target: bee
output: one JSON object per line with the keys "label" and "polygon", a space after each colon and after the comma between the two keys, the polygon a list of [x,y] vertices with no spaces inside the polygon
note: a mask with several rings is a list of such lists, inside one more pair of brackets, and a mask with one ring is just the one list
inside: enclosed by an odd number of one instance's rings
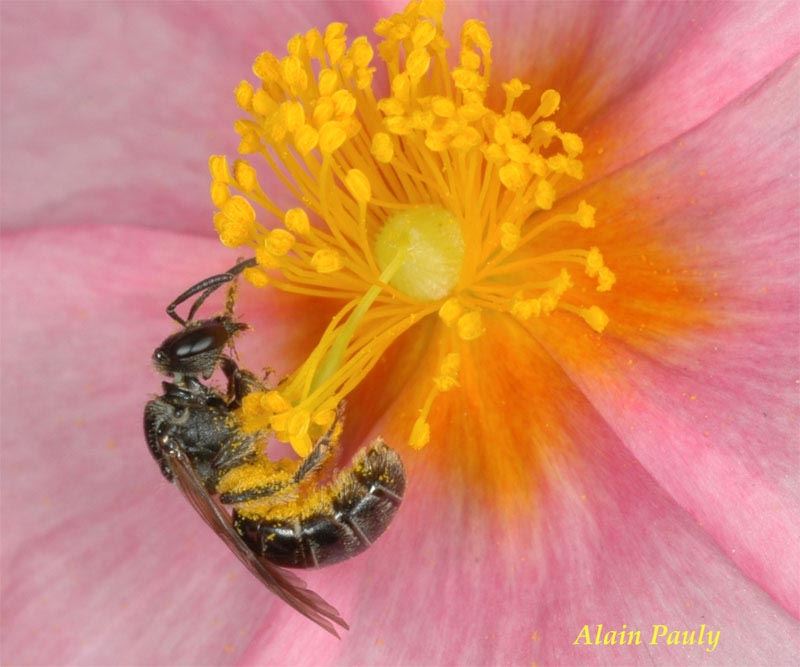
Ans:
{"label": "bee", "polygon": [[[385,531],[399,507],[405,488],[405,474],[401,458],[380,439],[358,452],[349,464],[324,485],[319,481],[330,466],[342,427],[344,406],[340,404],[334,422],[304,460],[285,465],[283,473],[267,483],[221,489],[221,483],[230,476],[265,459],[262,442],[266,433],[243,434],[237,427],[233,413],[249,392],[264,389],[262,382],[224,352],[235,336],[248,327],[232,317],[236,277],[255,260],[242,261],[226,272],[201,281],[181,294],[167,308],[167,313],[183,328],[165,339],[152,355],[155,368],[173,380],[162,382],[163,394],[147,403],[144,412],[144,428],[147,445],[166,479],[176,485],[203,519],[248,568],[272,593],[338,638],[334,624],[349,629],[337,611],[283,567],[308,568],[334,564],[362,552]],[[194,320],[199,307],[213,291],[231,282],[224,314],[207,320]],[[209,379],[218,368],[228,381],[225,393],[201,381]],[[176,313],[177,306],[199,293],[185,320]],[[225,506],[235,506],[231,514]]]}

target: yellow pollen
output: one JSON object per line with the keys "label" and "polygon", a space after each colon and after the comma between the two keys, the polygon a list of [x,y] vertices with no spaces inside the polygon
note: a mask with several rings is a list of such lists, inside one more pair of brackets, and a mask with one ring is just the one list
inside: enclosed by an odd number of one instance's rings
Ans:
{"label": "yellow pollen", "polygon": [[[408,427],[410,445],[421,448],[431,440],[429,417],[441,392],[457,391],[461,358],[486,331],[487,317],[508,316],[529,327],[533,318],[547,318],[547,326],[557,326],[565,318],[577,318],[599,334],[610,321],[600,304],[617,279],[591,240],[597,212],[589,202],[560,199],[570,182],[584,178],[582,137],[557,125],[561,96],[557,90],[537,91],[520,79],[492,80],[492,39],[482,21],[466,20],[457,36],[443,34],[443,1],[414,0],[404,10],[377,22],[375,47],[364,35],[350,40],[341,22],[290,37],[285,56],[262,52],[253,63],[254,82],[242,81],[233,90],[236,103],[246,116],[233,125],[240,138],[239,152],[248,158],[235,160],[231,169],[224,155],[209,158],[215,229],[225,246],[250,248],[258,263],[243,274],[254,285],[337,302],[339,309],[304,362],[272,390],[247,395],[239,414],[243,430],[269,430],[303,456],[333,422],[337,405],[361,383],[393,341],[427,317],[434,318],[447,345],[416,422]],[[266,192],[262,184],[279,182],[289,197]],[[262,168],[273,174],[271,180],[257,177]],[[374,89],[373,81],[386,81],[386,89]],[[286,209],[280,202],[295,201]]]}

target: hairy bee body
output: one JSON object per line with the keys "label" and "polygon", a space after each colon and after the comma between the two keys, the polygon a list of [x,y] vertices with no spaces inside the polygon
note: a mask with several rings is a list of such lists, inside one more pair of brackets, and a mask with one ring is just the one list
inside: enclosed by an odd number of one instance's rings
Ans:
{"label": "hairy bee body", "polygon": [[332,485],[329,504],[307,516],[287,519],[249,518],[234,511],[233,520],[235,528],[252,550],[277,565],[294,568],[312,568],[337,563],[360,553],[369,547],[386,529],[400,505],[405,488],[405,477],[401,460],[395,452],[379,440],[358,454],[349,467],[342,471]]}
{"label": "hairy bee body", "polygon": [[[232,312],[236,276],[256,261],[244,260],[224,273],[207,278],[186,290],[167,307],[167,313],[183,328],[165,339],[152,355],[156,369],[173,380],[162,384],[163,394],[150,400],[144,408],[144,435],[150,451],[166,479],[175,484],[198,513],[248,569],[278,597],[329,632],[338,636],[335,626],[348,627],[335,609],[280,566],[299,568],[319,567],[342,561],[363,551],[388,527],[400,504],[405,487],[405,475],[400,457],[380,440],[365,448],[328,485],[318,486],[322,473],[331,461],[340,432],[344,404],[340,404],[334,424],[314,445],[308,456],[283,478],[220,492],[224,476],[263,460],[263,441],[267,433],[244,434],[239,428],[234,414],[250,391],[263,390],[263,383],[224,352],[236,335],[249,327],[233,319]],[[221,285],[232,283],[224,315],[197,321],[193,318],[202,302]],[[209,379],[217,369],[228,379],[225,394],[198,378]],[[196,295],[186,320],[176,313],[175,307]],[[250,502],[266,506],[266,515],[248,514],[243,510]],[[316,503],[293,502],[292,497],[317,499]],[[233,514],[224,505],[233,506]]]}

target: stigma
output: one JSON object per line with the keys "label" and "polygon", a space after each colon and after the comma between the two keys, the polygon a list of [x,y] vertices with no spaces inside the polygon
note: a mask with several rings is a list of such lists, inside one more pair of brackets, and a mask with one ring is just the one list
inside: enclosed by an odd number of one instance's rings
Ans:
{"label": "stigma", "polygon": [[[241,157],[230,166],[224,156],[210,157],[211,199],[218,210],[213,221],[223,245],[251,248],[258,263],[243,274],[255,286],[336,301],[341,306],[302,365],[272,390],[247,395],[240,414],[244,430],[269,429],[305,457],[315,439],[333,424],[338,403],[356,388],[395,340],[426,318],[435,318],[448,344],[415,422],[408,427],[409,444],[420,449],[430,441],[429,416],[440,393],[458,390],[461,359],[473,341],[485,335],[485,316],[512,317],[527,326],[538,317],[557,327],[561,317],[578,318],[599,335],[610,321],[598,302],[616,281],[590,237],[596,210],[586,201],[559,203],[559,185],[583,179],[583,142],[577,134],[562,130],[554,120],[562,99],[556,90],[535,91],[517,78],[500,83],[493,95],[491,38],[483,22],[468,19],[461,28],[456,57],[450,60],[442,23],[444,2],[420,0],[376,24],[377,54],[366,36],[348,40],[345,24],[336,23],[289,38],[285,57],[263,52],[252,65],[257,82],[241,81],[234,96],[247,117],[235,123]],[[260,170],[269,171],[299,205],[285,209],[260,185]],[[372,84],[378,67],[383,69],[389,90],[381,97]],[[563,248],[555,242],[570,238]]]}

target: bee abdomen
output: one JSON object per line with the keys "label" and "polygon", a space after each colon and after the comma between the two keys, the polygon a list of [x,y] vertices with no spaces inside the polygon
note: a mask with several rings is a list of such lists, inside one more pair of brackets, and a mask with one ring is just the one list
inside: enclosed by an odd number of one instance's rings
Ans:
{"label": "bee abdomen", "polygon": [[399,456],[380,439],[358,454],[349,467],[342,471],[332,485],[333,493],[330,506],[307,517],[283,520],[244,517],[234,512],[234,524],[237,531],[254,551],[276,565],[295,568],[311,568],[334,564],[361,553],[385,531],[400,505],[405,488],[405,473]]}

